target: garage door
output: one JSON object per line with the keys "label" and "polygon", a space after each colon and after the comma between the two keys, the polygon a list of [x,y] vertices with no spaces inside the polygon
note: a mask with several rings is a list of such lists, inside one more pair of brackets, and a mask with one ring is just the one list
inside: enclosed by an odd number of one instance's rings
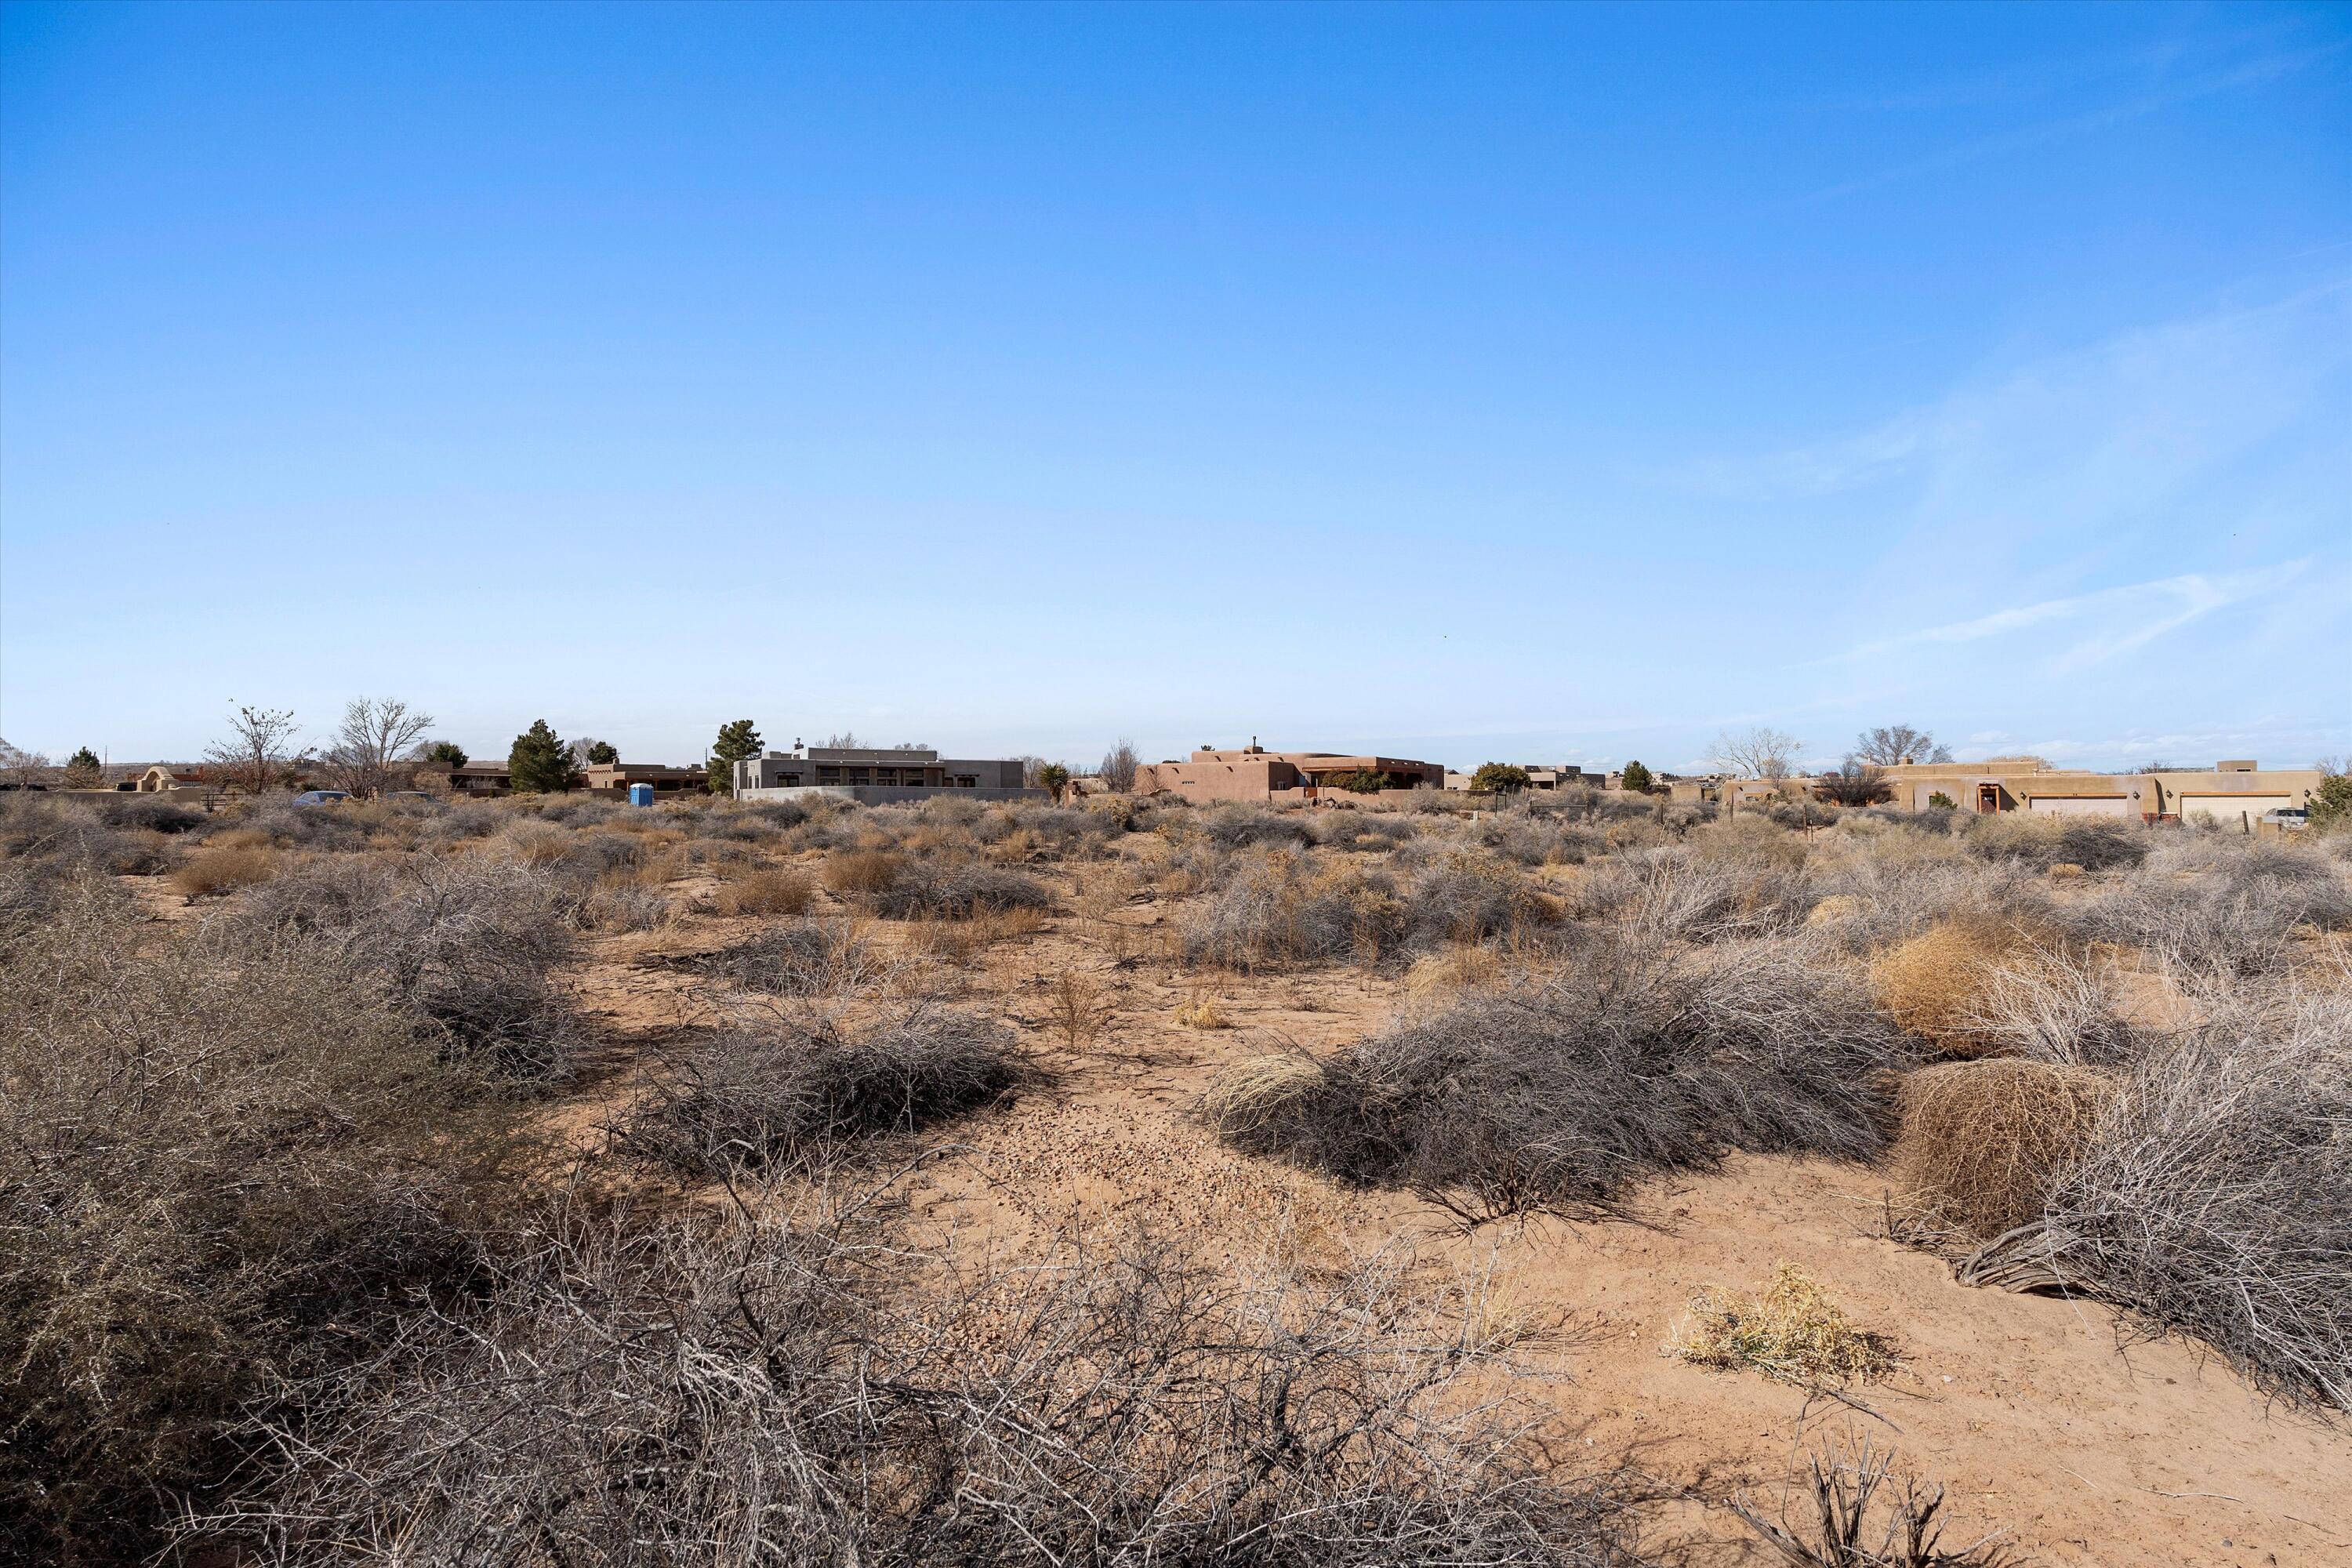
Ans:
{"label": "garage door", "polygon": [[2134,803],[2127,795],[2110,796],[2030,796],[2027,808],[2032,812],[2046,815],[2076,815],[2126,817],[2138,816]]}
{"label": "garage door", "polygon": [[2295,805],[2294,797],[2284,795],[2183,795],[2179,798],[2179,816],[2186,823],[2201,814],[2210,816],[2218,825],[2230,829],[2251,832],[2252,823],[2266,812]]}

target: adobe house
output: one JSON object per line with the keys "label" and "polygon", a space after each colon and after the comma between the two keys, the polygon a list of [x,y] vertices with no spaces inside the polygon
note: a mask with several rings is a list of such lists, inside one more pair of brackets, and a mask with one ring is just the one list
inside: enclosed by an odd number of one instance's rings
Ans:
{"label": "adobe house", "polygon": [[1134,793],[1139,796],[1169,795],[1198,804],[1230,802],[1286,805],[1328,803],[1360,798],[1339,782],[1342,778],[1378,773],[1389,781],[1379,794],[1444,789],[1447,774],[1443,764],[1391,757],[1312,752],[1269,752],[1254,742],[1247,747],[1228,750],[1202,747],[1183,761],[1171,760],[1139,766]]}
{"label": "adobe house", "polygon": [[[1553,791],[1580,785],[1596,789],[1610,787],[1604,775],[1585,773],[1580,765],[1554,764],[1518,764],[1528,775],[1529,791]],[[1465,792],[1470,790],[1475,773],[1448,772],[1444,776],[1444,788],[1449,791]]]}
{"label": "adobe house", "polygon": [[590,763],[584,770],[585,788],[593,793],[625,795],[631,784],[650,784],[658,795],[706,792],[706,773],[700,765],[679,767],[636,763]]}
{"label": "adobe house", "polygon": [[135,793],[166,793],[181,790],[194,790],[207,787],[202,768],[162,763],[150,766],[137,778]]}
{"label": "adobe house", "polygon": [[732,763],[734,790],[738,798],[766,799],[816,793],[872,804],[926,799],[940,794],[986,800],[1044,799],[1045,791],[1024,786],[1025,766],[1022,759],[949,759],[928,748],[855,748],[804,746],[796,742],[793,752],[772,752]]}
{"label": "adobe house", "polygon": [[1965,763],[1899,764],[1885,769],[1897,807],[1927,810],[1939,794],[1958,809],[1985,814],[2022,811],[2030,814],[2106,816],[2149,822],[2205,820],[2248,834],[2265,813],[2306,806],[2325,776],[2315,770],[2262,770],[2253,760],[2226,760],[2209,769],[2169,769],[2143,773],[2108,773],[2053,768],[2039,758],[2023,757]]}

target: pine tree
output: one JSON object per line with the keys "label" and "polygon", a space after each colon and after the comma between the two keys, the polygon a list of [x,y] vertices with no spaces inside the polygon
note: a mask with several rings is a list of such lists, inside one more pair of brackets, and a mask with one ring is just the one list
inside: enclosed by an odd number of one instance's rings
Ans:
{"label": "pine tree", "polygon": [[1653,774],[1639,760],[1629,761],[1622,772],[1622,788],[1628,792],[1647,793],[1653,786]]}
{"label": "pine tree", "polygon": [[609,742],[594,741],[588,744],[585,750],[586,761],[593,765],[609,765],[617,763],[619,760],[616,748]]}
{"label": "pine tree", "polygon": [[64,770],[62,781],[66,787],[76,789],[95,788],[103,784],[103,767],[98,755],[87,746],[77,751],[68,761]]}
{"label": "pine tree", "polygon": [[539,720],[515,740],[509,757],[510,788],[517,793],[558,793],[572,788],[578,781],[575,765],[569,748],[543,720]]}
{"label": "pine tree", "polygon": [[706,781],[708,789],[714,794],[730,795],[733,794],[733,763],[755,759],[761,753],[762,740],[752,721],[744,719],[721,725],[713,746]]}

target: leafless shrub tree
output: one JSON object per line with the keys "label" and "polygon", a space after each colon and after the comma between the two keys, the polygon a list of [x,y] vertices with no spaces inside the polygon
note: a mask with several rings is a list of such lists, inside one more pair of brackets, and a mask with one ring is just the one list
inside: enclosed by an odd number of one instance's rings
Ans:
{"label": "leafless shrub tree", "polygon": [[391,787],[399,763],[427,734],[436,721],[430,714],[410,710],[404,702],[393,700],[378,700],[363,697],[349,701],[334,736],[320,759],[329,781],[355,795],[373,798]]}
{"label": "leafless shrub tree", "polygon": [[1140,759],[1132,742],[1122,737],[1108,750],[1097,767],[1097,774],[1111,791],[1123,794],[1133,791]]}
{"label": "leafless shrub tree", "polygon": [[1749,778],[1779,781],[1790,776],[1803,742],[1792,735],[1768,726],[1756,726],[1738,732],[1725,731],[1717,736],[1710,758],[1729,770]]}
{"label": "leafless shrub tree", "polygon": [[1931,733],[1906,724],[1878,727],[1861,732],[1853,745],[1853,756],[1864,763],[1885,767],[1907,763],[1946,763],[1954,760],[1949,746],[1937,742]]}
{"label": "leafless shrub tree", "polygon": [[283,786],[293,771],[309,763],[310,751],[289,749],[298,730],[291,710],[273,710],[242,704],[230,722],[230,734],[206,749],[205,760],[226,784],[253,795]]}

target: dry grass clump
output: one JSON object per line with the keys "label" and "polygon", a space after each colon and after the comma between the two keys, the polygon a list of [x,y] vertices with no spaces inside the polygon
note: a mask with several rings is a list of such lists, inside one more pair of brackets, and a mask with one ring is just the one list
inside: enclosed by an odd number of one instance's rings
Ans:
{"label": "dry grass clump", "polygon": [[1201,1099],[1201,1114],[1220,1134],[1243,1144],[1295,1121],[1322,1090],[1324,1071],[1313,1058],[1295,1050],[1257,1056],[1232,1064],[1218,1074]]}
{"label": "dry grass clump", "polygon": [[1872,1380],[1890,1374],[1898,1363],[1888,1341],[1877,1332],[1854,1328],[1844,1312],[1807,1273],[1790,1262],[1779,1261],[1762,1292],[1742,1295],[1711,1287],[1690,1303],[1692,1320],[1669,1348],[1671,1354],[1695,1364],[1722,1370],[1753,1370],[1774,1381],[1802,1386]]}
{"label": "dry grass clump", "polygon": [[1405,975],[1408,994],[1423,997],[1434,993],[1467,990],[1496,984],[1503,979],[1504,967],[1501,956],[1487,946],[1457,944],[1416,959]]}
{"label": "dry grass clump", "polygon": [[1231,1019],[1220,1007],[1215,997],[1205,991],[1197,991],[1175,1010],[1174,1019],[1181,1026],[1202,1031],[1222,1030],[1233,1026]]}
{"label": "dry grass clump", "polygon": [[182,862],[169,876],[170,886],[191,904],[205,897],[219,896],[267,882],[280,869],[279,857],[270,848],[248,847],[206,847]]}
{"label": "dry grass clump", "polygon": [[1510,1396],[1486,1303],[1473,1295],[1409,1296],[1399,1269],[1373,1264],[1312,1288],[1285,1278],[1236,1280],[1143,1241],[1112,1251],[1068,1247],[1035,1268],[912,1281],[870,1203],[780,1224],[727,1212],[635,1228],[568,1218],[495,1272],[480,1300],[430,1315],[378,1363],[305,1388],[309,1418],[269,1426],[284,1463],[206,1522],[214,1532],[260,1543],[268,1561],[762,1563],[785,1568],[955,1563],[984,1568],[1129,1563],[1278,1565],[1445,1562],[1581,1568],[1639,1564],[1642,1487],[1565,1464],[1533,1407]]}
{"label": "dry grass clump", "polygon": [[1108,1025],[1117,1012],[1114,1003],[1097,981],[1074,968],[1066,968],[1056,975],[1048,989],[1046,1015],[1049,1026],[1060,1036],[1066,1047],[1076,1052],[1092,1044]]}
{"label": "dry grass clump", "polygon": [[656,930],[670,922],[675,913],[668,897],[656,886],[645,885],[630,876],[608,876],[598,880],[581,902],[579,919],[586,929],[613,932],[632,932]]}
{"label": "dry grass clump", "polygon": [[1891,1118],[1886,1071],[1911,1059],[1841,968],[1794,946],[1757,944],[1700,964],[1666,948],[1618,942],[1580,953],[1549,979],[1468,994],[1326,1058],[1311,1085],[1252,1126],[1225,1133],[1239,1148],[1292,1158],[1350,1182],[1408,1187],[1471,1223],[1535,1210],[1587,1217],[1625,1213],[1633,1186],[1664,1171],[1707,1167],[1730,1148],[1867,1157],[1881,1146]]}
{"label": "dry grass clump", "polygon": [[[2023,1562],[1990,1536],[1954,1549],[1942,1545],[1944,1488],[1905,1477],[1896,1489],[1894,1456],[1875,1452],[1866,1441],[1850,1457],[1840,1447],[1812,1456],[1809,1492],[1803,1505],[1784,1498],[1777,1519],[1769,1517],[1742,1495],[1727,1506],[1780,1560],[1797,1568],[2024,1568]],[[1884,1511],[1876,1507],[1885,1488]]]}
{"label": "dry grass clump", "polygon": [[2087,1151],[2113,1085],[2106,1076],[2089,1068],[2063,1064],[2002,1058],[1934,1065],[1906,1075],[1898,1095],[1899,1124],[1892,1152],[1893,1172],[1906,1221],[1927,1231],[1958,1231],[1986,1240],[2038,1218],[2060,1176]]}
{"label": "dry grass clump", "polygon": [[723,879],[709,900],[712,912],[723,916],[803,915],[809,910],[815,897],[815,885],[805,873],[792,868],[761,868]]}
{"label": "dry grass clump", "polygon": [[401,1311],[464,1280],[490,1249],[481,1238],[516,1164],[532,1152],[492,1082],[466,1065],[447,1062],[330,938],[299,936],[221,918],[163,928],[146,923],[104,882],[75,887],[47,918],[0,945],[0,1560],[25,1562],[147,1562],[177,1498],[204,1498],[251,1454],[236,1425],[279,1396],[280,1378],[390,1343]]}
{"label": "dry grass clump", "polygon": [[1958,1267],[1965,1280],[2097,1297],[2138,1315],[2150,1332],[2175,1332],[2210,1345],[2265,1393],[2352,1411],[2352,976],[2337,971],[2317,983],[2204,996],[2207,1022],[2142,1057],[2116,1088],[2093,1137],[2062,1173],[2032,1222],[2002,1235]]}
{"label": "dry grass clump", "polygon": [[1882,953],[1871,965],[1871,979],[1880,1002],[1897,1025],[1951,1056],[1979,1056],[1998,1049],[2000,1042],[1984,1028],[1985,1006],[1998,973],[2022,946],[2018,933],[1991,921],[1962,918],[1945,921]]}
{"label": "dry grass clump", "polygon": [[982,1016],[925,1005],[857,1028],[819,1016],[787,1022],[775,1032],[734,1031],[699,1037],[664,1056],[652,1073],[646,1095],[621,1128],[620,1144],[638,1156],[697,1177],[722,1177],[740,1168],[757,1169],[845,1145],[915,1131],[999,1100],[1040,1079],[1005,1026]]}
{"label": "dry grass clump", "polygon": [[907,864],[903,857],[886,849],[855,849],[834,852],[825,860],[822,877],[827,889],[841,895],[874,895],[887,892],[897,883]]}

